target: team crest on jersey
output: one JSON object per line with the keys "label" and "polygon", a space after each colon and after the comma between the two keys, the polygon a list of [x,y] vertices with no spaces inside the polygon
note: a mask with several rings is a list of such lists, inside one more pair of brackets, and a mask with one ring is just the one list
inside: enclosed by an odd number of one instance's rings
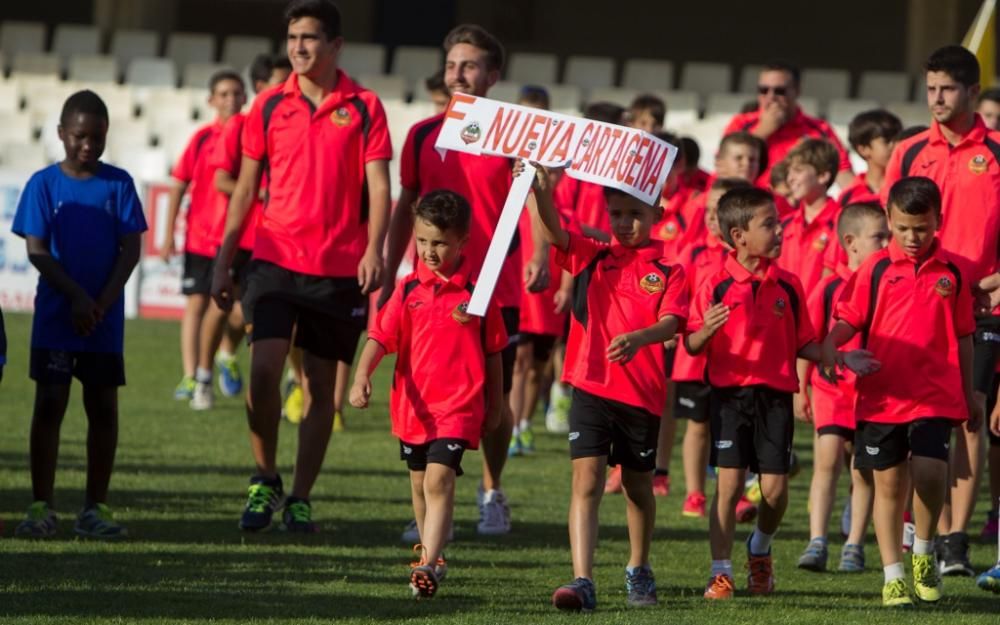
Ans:
{"label": "team crest on jersey", "polygon": [[663,225],[661,229],[660,233],[664,241],[672,241],[677,237],[679,233],[677,224],[671,221]]}
{"label": "team crest on jersey", "polygon": [[941,277],[934,286],[934,289],[940,297],[947,298],[954,292],[954,284],[948,277]]}
{"label": "team crest on jersey", "polygon": [[773,312],[776,317],[781,318],[784,316],[786,307],[786,301],[782,298],[778,298],[775,302],[773,308]]}
{"label": "team crest on jersey", "polygon": [[813,248],[817,251],[823,251],[827,246],[829,242],[829,237],[828,233],[824,232],[813,242]]}
{"label": "team crest on jersey", "polygon": [[988,168],[988,161],[986,157],[982,155],[975,155],[969,162],[968,167],[971,172],[977,175],[980,175],[987,172]]}
{"label": "team crest on jersey", "polygon": [[351,119],[350,113],[346,107],[340,107],[331,114],[330,118],[333,123],[340,127],[345,127],[350,123]]}
{"label": "team crest on jersey", "polygon": [[640,286],[647,292],[653,294],[662,292],[665,289],[664,282],[660,275],[653,273],[649,273],[640,280]]}
{"label": "team crest on jersey", "polygon": [[451,315],[454,320],[463,325],[471,321],[472,317],[467,312],[468,302],[462,302],[452,311]]}
{"label": "team crest on jersey", "polygon": [[461,140],[466,144],[474,143],[480,140],[482,133],[480,125],[476,122],[472,122],[463,128],[460,134]]}

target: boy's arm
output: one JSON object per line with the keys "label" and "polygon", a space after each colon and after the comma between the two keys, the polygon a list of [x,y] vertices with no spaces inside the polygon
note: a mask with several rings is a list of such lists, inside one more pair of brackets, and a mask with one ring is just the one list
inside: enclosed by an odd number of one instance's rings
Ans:
{"label": "boy's arm", "polygon": [[684,341],[687,352],[693,356],[702,353],[718,330],[725,324],[729,317],[730,311],[729,307],[721,302],[708,308],[703,314],[703,322],[699,328],[690,334],[685,335]]}
{"label": "boy's arm", "polygon": [[966,429],[971,432],[977,432],[984,419],[984,405],[977,399],[973,382],[973,357],[974,349],[972,335],[967,335],[960,338],[958,343],[960,368],[964,395],[968,408],[969,418],[966,424]]}
{"label": "boy's arm", "polygon": [[[546,240],[540,221],[532,219],[531,224],[533,247],[533,255],[529,262],[525,264],[524,271],[525,288],[530,292],[535,293],[547,289],[551,277],[549,273],[549,245]],[[530,212],[532,204],[537,202],[534,196],[529,194],[527,201]]]}
{"label": "boy's arm", "polygon": [[118,300],[128,280],[139,260],[141,247],[141,233],[133,232],[122,235],[119,240],[119,253],[108,280],[95,302],[101,316]]}
{"label": "boy's arm", "polygon": [[28,257],[33,266],[37,269],[46,282],[70,300],[72,312],[72,322],[76,333],[81,336],[87,336],[91,334],[99,319],[99,311],[97,305],[83,287],[73,280],[51,254],[50,250],[43,240],[35,236],[27,235],[26,240]]}
{"label": "boy's arm", "polygon": [[368,244],[364,255],[358,268],[358,283],[365,295],[369,294],[381,286],[383,275],[383,253],[388,225],[391,200],[388,167],[388,160],[376,159],[366,163],[365,167],[369,207],[368,230]]}
{"label": "boy's arm", "polygon": [[485,387],[487,399],[486,408],[486,415],[482,429],[483,435],[491,432],[497,428],[501,422],[503,403],[503,382],[502,359],[501,353],[497,352],[486,356],[486,382]]}
{"label": "boy's arm", "polygon": [[212,286],[212,296],[218,306],[223,310],[230,310],[233,303],[232,293],[233,283],[230,274],[230,268],[246,218],[250,210],[259,187],[262,173],[261,162],[244,155],[236,185],[230,198],[227,210],[224,234],[215,265]]}
{"label": "boy's arm", "polygon": [[350,394],[349,400],[352,406],[360,409],[367,408],[372,391],[370,377],[383,357],[387,352],[386,348],[376,340],[369,338],[366,342],[359,359],[353,385]]}
{"label": "boy's arm", "polygon": [[404,187],[400,187],[400,193],[395,208],[390,215],[386,241],[386,257],[382,285],[376,307],[380,309],[391,296],[395,288],[396,275],[412,236],[414,223],[413,207],[418,198],[418,191]]}
{"label": "boy's arm", "polygon": [[[533,225],[533,229],[539,231],[546,241],[562,251],[566,251],[569,243],[569,235],[563,227],[560,217],[553,200],[552,193],[548,178],[548,171],[544,166],[536,165],[536,172],[533,184],[535,201],[528,203],[534,221],[538,221],[539,227]],[[523,172],[523,167],[520,163],[515,168],[515,177]]]}
{"label": "boy's arm", "polygon": [[214,178],[214,183],[216,190],[230,197],[234,192],[237,181],[227,170],[220,168],[216,170]]}
{"label": "boy's arm", "polygon": [[175,245],[174,238],[176,221],[180,211],[181,202],[188,189],[189,183],[175,178],[169,192],[168,210],[164,233],[164,242],[160,251],[160,255],[164,262],[168,262],[171,257],[175,254]]}
{"label": "boy's arm", "polygon": [[620,335],[612,339],[607,349],[607,357],[610,362],[620,362],[624,364],[630,361],[641,348],[647,345],[665,342],[673,338],[679,328],[680,320],[676,315],[667,315],[654,324],[642,329]]}
{"label": "boy's arm", "polygon": [[808,391],[809,383],[809,376],[811,368],[811,364],[809,360],[798,358],[796,364],[797,374],[799,382],[799,391],[793,396],[793,408],[794,416],[798,419],[805,422],[812,422],[812,414]]}

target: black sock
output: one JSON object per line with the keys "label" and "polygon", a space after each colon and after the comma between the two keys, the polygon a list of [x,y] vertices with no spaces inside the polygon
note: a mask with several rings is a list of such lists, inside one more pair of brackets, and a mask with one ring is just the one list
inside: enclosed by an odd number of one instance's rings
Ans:
{"label": "black sock", "polygon": [[654,471],[654,476],[669,476],[669,469],[664,469],[656,468]]}

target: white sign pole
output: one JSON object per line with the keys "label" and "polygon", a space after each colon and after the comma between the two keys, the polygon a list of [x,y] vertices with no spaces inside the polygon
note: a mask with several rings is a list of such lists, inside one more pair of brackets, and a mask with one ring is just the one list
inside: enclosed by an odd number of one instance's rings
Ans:
{"label": "white sign pole", "polygon": [[486,315],[487,308],[514,235],[518,227],[519,219],[534,180],[536,168],[525,162],[525,169],[513,182],[507,197],[467,309],[468,314],[482,317]]}

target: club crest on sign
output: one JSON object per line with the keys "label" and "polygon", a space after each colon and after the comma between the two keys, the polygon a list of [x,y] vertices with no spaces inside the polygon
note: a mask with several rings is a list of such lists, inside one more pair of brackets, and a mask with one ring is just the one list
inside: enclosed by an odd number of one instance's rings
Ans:
{"label": "club crest on sign", "polygon": [[786,301],[782,298],[778,298],[775,302],[773,308],[773,312],[775,316],[780,318],[784,316],[785,311],[786,307]]}
{"label": "club crest on sign", "polygon": [[350,123],[351,119],[350,113],[346,107],[340,107],[331,114],[330,118],[333,123],[340,127],[345,127]]}
{"label": "club crest on sign", "polygon": [[938,295],[944,298],[948,297],[954,292],[954,284],[948,277],[943,277],[938,280],[934,286],[934,289]]}
{"label": "club crest on sign", "polygon": [[476,122],[472,122],[463,128],[460,134],[461,140],[466,144],[474,143],[480,140],[482,133],[480,125]]}
{"label": "club crest on sign", "polygon": [[665,290],[664,282],[660,275],[653,273],[649,273],[640,280],[640,286],[647,292],[652,294],[661,292]]}
{"label": "club crest on sign", "polygon": [[451,313],[452,318],[457,322],[463,325],[471,321],[471,316],[467,312],[468,302],[462,302]]}
{"label": "club crest on sign", "polygon": [[987,172],[988,168],[988,161],[986,157],[982,155],[975,155],[969,162],[968,167],[971,172],[977,175],[980,175]]}

